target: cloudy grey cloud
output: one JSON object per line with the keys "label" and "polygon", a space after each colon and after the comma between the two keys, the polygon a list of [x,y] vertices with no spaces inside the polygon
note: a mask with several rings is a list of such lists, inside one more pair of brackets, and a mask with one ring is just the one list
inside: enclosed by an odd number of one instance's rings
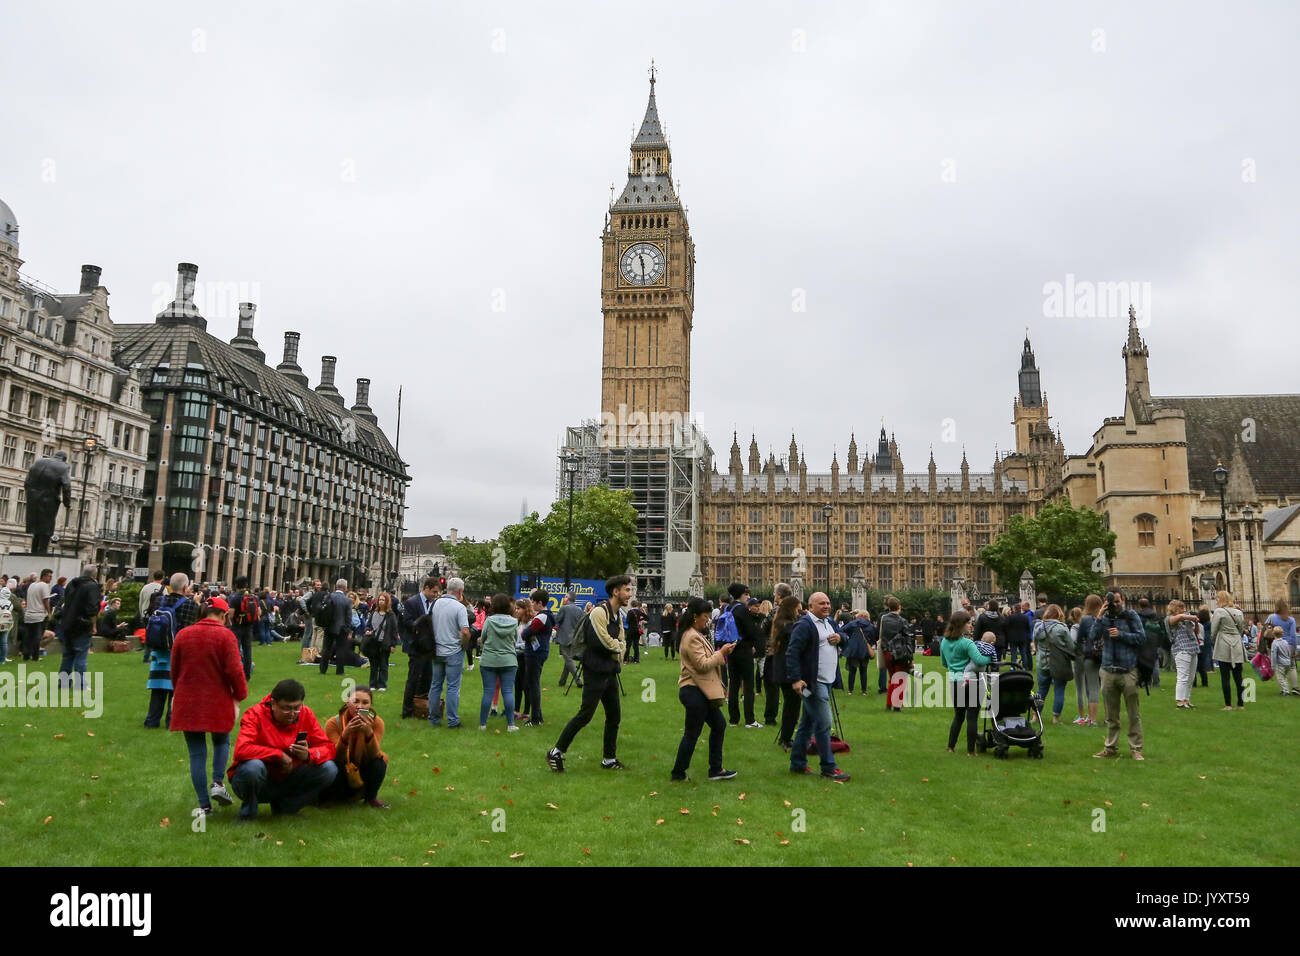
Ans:
{"label": "cloudy grey cloud", "polygon": [[[1294,304],[1298,296],[1294,39],[1300,17],[1288,4],[714,4],[663,2],[652,16],[600,5],[378,4],[132,4],[130,11],[88,3],[10,6],[0,16],[7,103],[0,193],[20,218],[26,274],[71,289],[82,261],[102,264],[116,322],[150,321],[179,261],[195,261],[214,291],[207,317],[215,335],[234,336],[236,287],[259,303],[257,338],[276,361],[284,329],[302,331],[302,365],[315,383],[322,352],[339,355],[339,387],[350,398],[353,378],[370,376],[374,409],[392,436],[398,385],[404,386],[401,450],[411,467],[409,529],[489,535],[517,517],[521,498],[543,511],[554,486],[554,456],[564,425],[600,413],[599,234],[612,182],[623,183],[629,139],[644,110],[650,57],[660,69],[657,96],[698,250],[692,410],[724,455],[733,428],[780,453],[794,429],[819,470],[855,429],[861,444],[886,420],[909,468],[923,466],[932,443],[940,469],[956,469],[963,444],[977,470],[1014,440],[1009,424],[1021,338],[1029,327],[1053,413],[1071,453],[1085,451],[1101,416],[1122,411],[1124,317],[1046,317],[1043,285],[1056,281],[1149,283],[1153,389],[1160,394],[1294,390]],[[941,441],[946,418],[956,421],[956,442]]]}

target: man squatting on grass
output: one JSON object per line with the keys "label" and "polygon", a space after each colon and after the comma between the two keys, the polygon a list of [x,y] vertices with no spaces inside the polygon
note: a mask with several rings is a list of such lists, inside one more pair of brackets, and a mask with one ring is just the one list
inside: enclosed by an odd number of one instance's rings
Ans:
{"label": "man squatting on grass", "polygon": [[585,680],[580,710],[566,726],[555,746],[546,755],[547,764],[556,772],[563,772],[565,752],[579,731],[591,721],[598,703],[604,708],[605,719],[602,768],[617,770],[626,769],[617,757],[617,737],[621,714],[619,672],[626,647],[621,625],[620,610],[630,601],[632,577],[625,574],[610,577],[606,583],[607,601],[601,602],[588,614],[588,625],[580,633],[585,634],[584,648],[581,660]]}

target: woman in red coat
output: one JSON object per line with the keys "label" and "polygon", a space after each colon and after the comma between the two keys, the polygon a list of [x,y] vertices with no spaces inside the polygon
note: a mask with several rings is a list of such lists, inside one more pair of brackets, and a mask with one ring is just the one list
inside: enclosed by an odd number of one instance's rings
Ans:
{"label": "woman in red coat", "polygon": [[[236,636],[224,623],[230,608],[223,598],[213,598],[203,605],[204,616],[200,621],[183,629],[176,635],[171,652],[171,679],[174,687],[171,730],[184,732],[189,755],[191,777],[202,813],[210,815],[212,799],[227,807],[234,802],[221,780],[229,755],[229,735],[237,714],[237,704],[247,696],[247,686]],[[213,745],[212,784],[207,788],[207,744],[205,733],[211,733]]]}

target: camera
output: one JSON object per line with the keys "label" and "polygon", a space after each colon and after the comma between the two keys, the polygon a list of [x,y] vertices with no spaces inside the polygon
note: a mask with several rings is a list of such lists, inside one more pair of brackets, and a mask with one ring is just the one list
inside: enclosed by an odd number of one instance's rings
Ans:
{"label": "camera", "polygon": [[1120,616],[1122,609],[1117,601],[1115,592],[1108,592],[1105,596],[1105,613],[1107,617],[1115,618]]}

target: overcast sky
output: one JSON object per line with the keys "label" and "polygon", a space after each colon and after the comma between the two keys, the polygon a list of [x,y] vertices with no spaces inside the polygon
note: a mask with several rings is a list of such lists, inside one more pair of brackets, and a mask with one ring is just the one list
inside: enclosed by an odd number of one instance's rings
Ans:
{"label": "overcast sky", "polygon": [[1048,283],[1135,283],[1157,394],[1294,392],[1300,283],[1296,113],[1298,12],[1288,3],[657,3],[649,5],[490,3],[10,3],[0,14],[0,76],[6,90],[0,195],[18,215],[26,275],[74,292],[82,262],[102,265],[115,322],[148,322],[169,298],[179,260],[199,264],[200,303],[216,336],[233,337],[238,300],[258,302],[257,338],[274,365],[287,328],[302,332],[302,366],[316,385],[322,354],[338,354],[338,385],[351,405],[355,377],[372,377],[372,405],[392,438],[399,385],[405,386],[400,451],[410,466],[408,533],[494,534],[520,512],[549,507],[563,426],[600,413],[599,237],[612,183],[624,185],[629,141],[645,110],[650,58],[659,68],[657,95],[698,251],[691,409],[725,462],[733,428],[782,455],[795,429],[811,470],[824,470],[854,429],[865,447],[885,418],[908,470],[924,470],[932,443],[939,470],[957,470],[964,443],[975,471],[1014,444],[1010,419],[1022,338],[1028,326],[1053,414],[1070,453],[1084,453],[1102,416],[1121,413],[1126,306],[1102,316],[1050,315]]}

